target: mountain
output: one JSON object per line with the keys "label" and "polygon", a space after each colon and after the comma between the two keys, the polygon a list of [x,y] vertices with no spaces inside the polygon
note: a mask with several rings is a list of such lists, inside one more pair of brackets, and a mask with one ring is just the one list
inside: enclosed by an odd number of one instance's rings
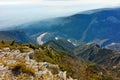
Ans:
{"label": "mountain", "polygon": [[112,66],[119,64],[120,60],[120,53],[117,52],[109,49],[104,48],[100,48],[98,45],[94,44],[87,45],[86,44],[82,45],[79,47],[75,49],[75,53],[77,53],[74,55],[82,57],[85,59],[95,62],[99,64],[106,65],[108,67],[109,66],[113,67]]}
{"label": "mountain", "polygon": [[[55,80],[61,79],[66,80],[65,78],[69,78],[71,77],[75,79],[82,80],[119,80],[120,78],[120,48],[120,36],[119,38],[120,32],[120,26],[119,28],[120,22],[120,8],[113,8],[109,9],[100,9],[87,11],[70,16],[51,19],[35,22],[28,24],[19,25],[19,26],[11,28],[13,30],[0,31],[0,40],[2,40],[0,43],[0,69],[1,67],[0,74],[2,75],[9,78],[10,74],[12,77],[10,78],[17,79],[21,78],[28,79],[29,80],[34,78],[35,80],[40,79],[51,79],[55,78]],[[13,44],[14,41],[11,43],[8,42],[13,40],[16,40],[17,43]],[[16,44],[18,43],[35,43],[33,44]],[[2,73],[6,71],[4,70],[8,71],[6,75]],[[36,43],[41,45],[33,45],[36,44]],[[66,72],[62,71],[67,71],[67,74]]]}
{"label": "mountain", "polygon": [[119,78],[120,72],[119,74],[120,66],[120,53],[116,51],[112,50],[114,49],[106,48],[102,48],[98,45],[94,44],[86,44],[82,45],[78,47],[74,50],[74,52],[76,56],[84,58],[86,60],[88,60],[96,63],[100,65],[106,69],[111,70],[114,76],[115,74],[118,78],[118,80],[119,80],[120,76]]}
{"label": "mountain", "polygon": [[109,44],[105,46],[106,48],[114,50],[120,52],[120,43],[112,43],[110,44]]}
{"label": "mountain", "polygon": [[[120,36],[119,38],[120,32],[120,26],[119,28],[120,22],[120,8],[113,8],[109,9],[104,9],[92,10],[81,13],[76,14],[71,16],[57,18],[51,19],[35,22],[28,24],[24,24],[16,27],[13,29],[20,29],[24,31],[30,36],[34,36],[35,40],[37,40],[37,37],[44,33],[54,33],[54,35],[52,34],[54,38],[53,39],[56,37],[70,38],[78,40],[81,42],[88,42],[92,41],[96,39],[101,39],[99,40],[107,39],[109,40],[107,44],[109,43],[116,42],[120,42]],[[51,39],[52,38],[48,39],[51,40]]]}
{"label": "mountain", "polygon": [[[66,42],[65,40],[61,41],[59,39],[59,43],[58,41],[50,41],[44,44],[47,46],[51,46],[50,47],[55,50],[58,49],[62,51],[63,51],[69,55],[77,57],[82,58],[87,61],[89,61],[97,64],[103,68],[107,70],[108,70],[112,71],[113,75],[116,75],[116,78],[119,74],[120,66],[120,53],[116,51],[106,48],[103,48],[98,45],[94,43],[88,43],[80,44],[79,46],[75,47],[75,46],[71,49],[69,48],[70,46],[68,48],[64,48],[68,46],[67,44],[66,46]],[[71,44],[72,46],[72,43],[68,43]],[[120,78],[119,76],[118,78]]]}
{"label": "mountain", "polygon": [[42,45],[44,46],[48,46],[54,49],[61,50],[65,52],[69,53],[70,56],[70,54],[73,55],[72,53],[75,48],[75,46],[71,43],[69,42],[65,39],[59,39],[57,40],[52,41],[54,40],[52,40],[47,42]]}
{"label": "mountain", "polygon": [[31,43],[29,42],[34,43],[36,42],[32,41],[32,39],[28,36],[27,35],[24,31],[20,30],[10,30],[6,31],[0,31],[0,40],[9,41],[17,40],[15,41],[18,43]]}
{"label": "mountain", "polygon": [[120,60],[120,53],[111,49],[105,48],[103,48],[98,45],[94,43],[87,43],[81,44],[78,46],[77,47],[75,46],[71,43],[70,43],[64,39],[62,39],[60,40],[49,41],[46,43],[42,45],[47,46],[48,46],[52,48],[53,49],[55,49],[63,51],[67,53],[72,56],[82,57],[83,59],[94,62],[98,64],[101,64],[107,67],[109,66],[111,68],[114,66],[119,64]]}
{"label": "mountain", "polygon": [[36,46],[32,44],[18,44],[16,43],[12,45],[10,43],[4,42],[4,45],[1,41],[0,44],[0,53],[1,51],[0,58],[0,78],[1,80],[5,79],[10,80],[8,79],[15,80],[15,79],[19,80],[23,79],[28,80],[49,80],[47,79],[54,80],[101,80],[111,80],[115,79],[114,75],[111,74],[111,72],[107,73],[110,70],[105,69],[98,65],[92,62],[85,61],[84,59],[75,57],[72,57],[63,52],[59,51],[56,49],[52,49],[51,47],[47,46],[39,46],[41,45]]}

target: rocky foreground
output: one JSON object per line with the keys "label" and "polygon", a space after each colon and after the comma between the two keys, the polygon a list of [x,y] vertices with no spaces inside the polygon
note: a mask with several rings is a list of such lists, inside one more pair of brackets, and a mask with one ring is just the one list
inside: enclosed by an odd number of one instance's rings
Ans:
{"label": "rocky foreground", "polygon": [[57,65],[46,62],[38,62],[32,59],[31,60],[31,55],[33,55],[34,54],[34,50],[31,49],[30,51],[23,53],[19,50],[12,50],[8,47],[1,49],[0,52],[0,80],[76,80],[69,77],[69,79],[66,75],[66,71],[60,71],[59,66]]}

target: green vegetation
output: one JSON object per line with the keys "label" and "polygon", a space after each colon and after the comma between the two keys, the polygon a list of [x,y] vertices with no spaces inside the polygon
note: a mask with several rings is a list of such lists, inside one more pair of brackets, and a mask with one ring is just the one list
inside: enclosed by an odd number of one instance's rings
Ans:
{"label": "green vegetation", "polygon": [[0,40],[0,49],[4,50],[4,48],[8,47],[12,50],[13,48],[13,50],[17,50],[17,49],[21,51],[22,53],[27,52],[28,52],[32,49],[34,48],[30,46],[33,45],[28,43],[29,44],[25,43],[27,44],[19,44],[15,43],[16,41],[15,40],[7,42],[6,43],[3,39],[1,42]]}
{"label": "green vegetation", "polygon": [[66,40],[58,39],[60,40],[54,41],[49,41],[46,43],[42,45],[47,46],[54,48],[52,49],[61,50],[62,52],[66,52],[70,54],[68,55],[73,55],[73,51],[75,48],[71,43]]}
{"label": "green vegetation", "polygon": [[16,41],[14,40],[13,40],[10,45],[14,45]]}
{"label": "green vegetation", "polygon": [[[37,46],[33,44],[29,43],[31,44],[16,44],[15,41],[10,42],[6,42],[2,41],[0,43],[0,48],[2,49],[6,47],[10,47],[10,49],[18,49],[22,52],[27,52],[31,50],[34,50],[34,54],[31,58],[39,62],[47,62],[58,65],[62,71],[67,71],[67,75],[68,77],[71,76],[73,78],[81,80],[112,80],[114,77],[109,70],[105,69],[106,68],[102,66],[102,67],[97,64],[93,62],[90,62],[85,59],[83,59],[80,57],[74,57],[67,54],[70,54],[66,52],[59,49],[56,49],[49,46],[44,47],[39,45]],[[29,75],[34,75],[35,71],[30,67],[29,66],[25,66],[24,62],[25,61],[21,62],[11,65],[9,65],[13,72],[15,71],[16,73],[16,70],[19,74],[20,75],[22,73],[31,74]],[[56,68],[53,68],[49,67],[47,68],[51,70],[53,74],[57,74],[58,72]],[[118,76],[118,74],[115,75]],[[98,51],[97,49],[96,51]],[[109,71],[109,75],[108,73]]]}
{"label": "green vegetation", "polygon": [[18,63],[11,65],[8,66],[11,68],[14,75],[18,75],[22,73],[31,74],[29,75],[34,75],[35,73],[34,69],[30,68],[32,67],[27,66],[22,62],[18,62]]}
{"label": "green vegetation", "polygon": [[[60,53],[57,51],[53,50],[49,47],[45,47],[44,49],[39,48],[39,50],[37,49],[35,50],[34,59],[40,62],[42,61],[43,62],[48,62],[59,65],[61,70],[66,71],[67,71],[67,75],[68,77],[70,76],[74,78],[84,80],[88,78],[88,80],[107,80],[108,78],[108,76],[102,72],[104,72],[105,71],[101,68],[99,68],[99,66],[95,64],[93,66],[92,64],[94,63],[89,62],[89,63],[83,60],[83,59],[72,57],[68,55],[65,53]],[[99,73],[101,72],[102,74]],[[61,50],[60,52],[62,52]]]}

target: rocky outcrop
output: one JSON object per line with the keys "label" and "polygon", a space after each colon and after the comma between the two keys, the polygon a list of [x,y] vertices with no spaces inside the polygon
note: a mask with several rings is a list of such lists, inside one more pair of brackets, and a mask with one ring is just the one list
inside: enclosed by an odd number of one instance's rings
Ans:
{"label": "rocky outcrop", "polygon": [[29,80],[75,80],[71,78],[72,77],[67,78],[66,73],[66,71],[60,71],[60,69],[58,65],[53,64],[46,62],[38,62],[33,59],[30,58],[30,55],[33,54],[34,54],[34,50],[28,51],[30,52],[22,53],[21,54],[20,50],[10,50],[10,48],[9,47],[5,48],[2,50],[0,50],[0,80],[5,80],[3,79],[10,80],[18,80],[22,79]]}

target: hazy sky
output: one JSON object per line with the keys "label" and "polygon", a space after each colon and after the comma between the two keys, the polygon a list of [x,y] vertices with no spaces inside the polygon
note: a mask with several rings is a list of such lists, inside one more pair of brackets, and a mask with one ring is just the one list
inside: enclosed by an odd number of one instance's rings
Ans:
{"label": "hazy sky", "polygon": [[61,16],[65,16],[73,14],[79,12],[92,9],[103,8],[107,8],[119,6],[120,2],[120,0],[0,0],[0,28],[7,27],[9,27],[25,23],[33,21],[42,20],[48,18],[56,17]]}

